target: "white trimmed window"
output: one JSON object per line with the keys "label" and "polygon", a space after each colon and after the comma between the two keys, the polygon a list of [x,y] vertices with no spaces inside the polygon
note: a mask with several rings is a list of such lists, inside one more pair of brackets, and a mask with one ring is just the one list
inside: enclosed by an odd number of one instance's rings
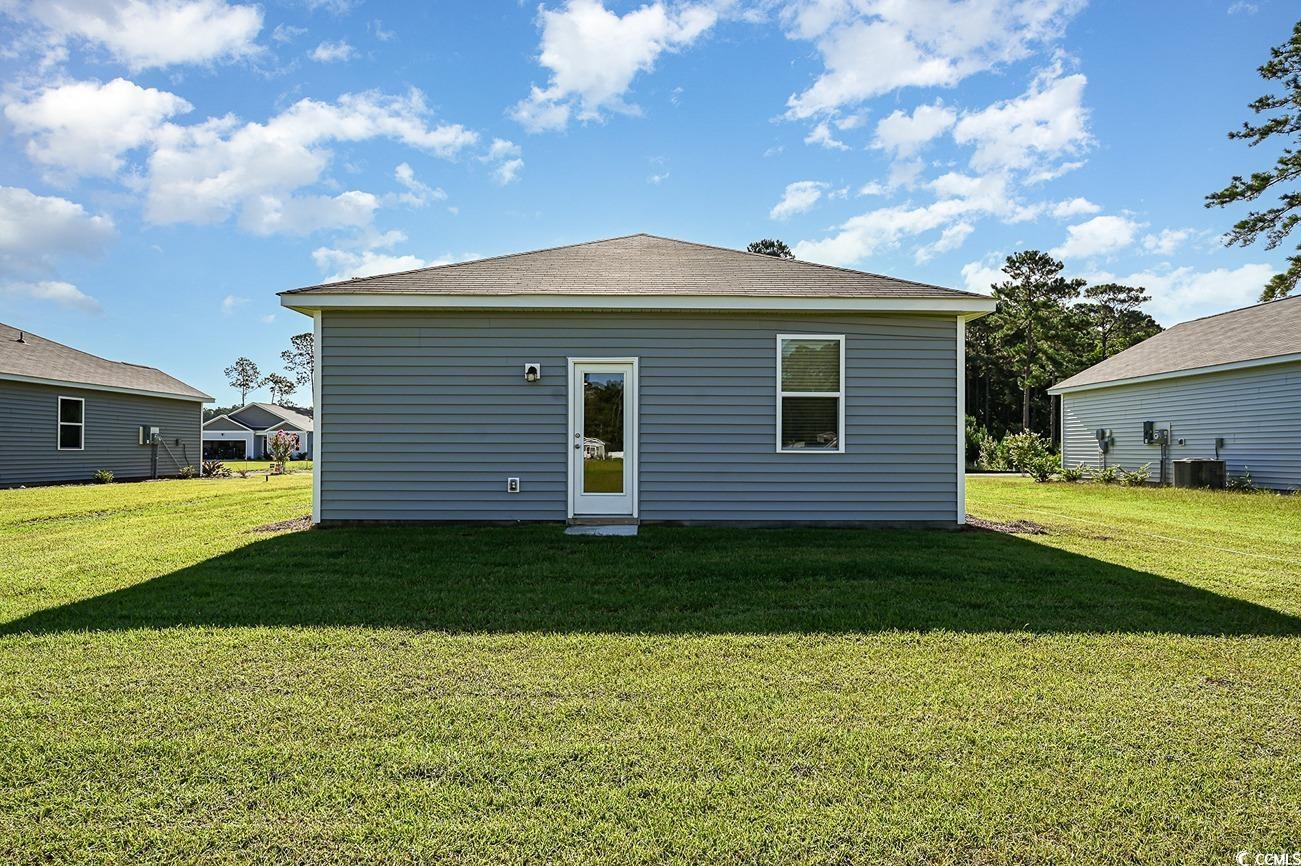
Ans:
{"label": "white trimmed window", "polygon": [[778,370],[777,419],[777,451],[795,453],[844,453],[844,335],[777,335]]}
{"label": "white trimmed window", "polygon": [[57,436],[58,450],[84,450],[84,400],[80,398],[59,396],[58,401],[58,415]]}

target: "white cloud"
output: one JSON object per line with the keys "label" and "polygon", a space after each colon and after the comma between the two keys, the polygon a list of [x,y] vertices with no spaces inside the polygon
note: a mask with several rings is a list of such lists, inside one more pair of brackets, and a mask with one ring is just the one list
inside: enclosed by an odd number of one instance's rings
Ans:
{"label": "white cloud", "polygon": [[884,150],[896,157],[912,156],[926,144],[952,127],[956,120],[956,112],[937,101],[933,104],[917,106],[911,115],[897,110],[877,123],[872,148]]}
{"label": "white cloud", "polygon": [[974,226],[967,222],[959,222],[945,228],[938,239],[930,244],[924,245],[918,248],[915,253],[915,261],[919,264],[927,262],[937,255],[960,248],[967,238],[974,230]]}
{"label": "white cloud", "polygon": [[446,200],[448,194],[442,189],[429,186],[416,178],[414,171],[408,163],[404,162],[395,167],[394,177],[407,191],[398,195],[398,200],[403,203],[415,207],[423,207],[431,201],[439,201]]}
{"label": "white cloud", "polygon": [[101,46],[132,71],[180,64],[203,63],[249,56],[257,51],[255,39],[262,26],[262,10],[256,5],[236,5],[220,0],[37,0],[23,8],[21,14],[42,24],[51,42],[58,44],[71,40],[80,40]]}
{"label": "white cloud", "polygon": [[1077,216],[1093,214],[1101,210],[1100,206],[1082,197],[1077,197],[1072,199],[1060,201],[1052,206],[1050,212],[1053,217],[1059,219],[1065,219]]}
{"label": "white cloud", "polygon": [[380,252],[375,249],[354,250],[338,248],[320,247],[312,253],[313,260],[322,271],[335,271],[325,278],[323,282],[334,282],[354,278],[417,269],[452,262],[450,258],[428,260],[412,255],[398,255]]}
{"label": "white cloud", "polygon": [[1269,265],[1259,263],[1244,265],[1234,269],[1220,268],[1208,271],[1199,271],[1191,267],[1138,272],[1122,275],[1101,271],[1083,275],[1091,284],[1111,282],[1146,288],[1152,300],[1145,308],[1161,324],[1168,326],[1194,318],[1254,304],[1265,284],[1276,271]]}
{"label": "white cloud", "polygon": [[660,185],[664,180],[668,179],[670,175],[670,171],[665,171],[661,173],[653,173],[647,177],[647,182],[653,185]]}
{"label": "white cloud", "polygon": [[1103,215],[1067,228],[1067,237],[1063,244],[1050,250],[1050,254],[1059,258],[1085,258],[1108,254],[1124,248],[1133,243],[1135,236],[1141,225],[1125,217],[1110,215]]}
{"label": "white cloud", "polygon": [[249,302],[249,298],[237,296],[232,294],[228,294],[223,299],[220,305],[221,313],[226,316],[232,315],[235,311]]}
{"label": "white cloud", "polygon": [[263,314],[258,320],[264,324],[270,324],[274,323],[276,319],[276,315],[273,313]]}
{"label": "white cloud", "polygon": [[101,253],[116,233],[112,221],[108,216],[91,215],[80,205],[62,198],[37,195],[26,189],[0,186],[0,294],[11,297],[47,301],[88,312],[99,312],[99,303],[72,284],[55,278],[57,260],[68,255],[91,257]]}
{"label": "white cloud", "polygon": [[868,196],[883,195],[887,190],[886,186],[877,181],[869,181],[861,186],[857,191],[857,196]]}
{"label": "white cloud", "polygon": [[186,100],[171,93],[144,87],[118,77],[105,85],[95,81],[81,81],[48,88],[26,101],[11,102],[4,107],[4,115],[18,133],[30,136],[26,148],[27,156],[37,163],[55,167],[75,175],[113,176],[122,166],[124,153],[152,141],[163,121],[172,116],[188,112],[193,108]]}
{"label": "white cloud", "polygon": [[96,314],[102,312],[102,306],[98,301],[82,292],[70,283],[54,280],[31,282],[12,282],[0,278],[0,297],[4,297],[51,302],[61,306],[87,313]]}
{"label": "white cloud", "polygon": [[689,4],[671,7],[658,0],[622,15],[607,10],[600,0],[569,0],[561,9],[542,9],[539,16],[542,28],[539,63],[551,72],[546,88],[532,87],[529,96],[513,106],[512,116],[531,132],[563,129],[572,117],[585,121],[602,119],[606,112],[638,113],[638,109],[623,98],[638,73],[651,71],[661,54],[688,46],[715,24],[717,13],[706,4]]}
{"label": "white cloud", "polygon": [[110,217],[90,214],[80,205],[62,198],[37,195],[24,188],[0,186],[0,274],[15,274],[48,271],[56,257],[69,254],[92,256],[100,254],[116,233]]}
{"label": "white cloud", "polygon": [[1060,68],[1055,66],[1037,75],[1028,92],[1019,97],[998,102],[980,110],[964,114],[954,127],[954,138],[957,143],[976,147],[969,164],[977,171],[1008,169],[1028,170],[1037,169],[1054,160],[1081,152],[1093,142],[1087,128],[1088,114],[1082,103],[1086,77],[1079,74],[1062,76]]}
{"label": "white cloud", "polygon": [[276,26],[272,32],[271,37],[273,41],[282,44],[286,44],[307,33],[307,29],[302,27],[281,23]]}
{"label": "white cloud", "polygon": [[788,99],[788,116],[805,119],[909,86],[952,86],[972,74],[1024,58],[1038,46],[1058,39],[1066,25],[1083,4],[1082,0],[935,0],[928,2],[845,2],[841,0],[804,0],[783,9],[790,39],[813,40],[825,69],[810,87]]}
{"label": "white cloud", "polygon": [[488,152],[481,157],[482,162],[495,163],[493,170],[494,180],[500,185],[504,186],[517,180],[524,166],[524,162],[522,158],[522,149],[512,141],[499,138],[494,138]]}
{"label": "white cloud", "polygon": [[985,294],[989,294],[992,286],[1006,280],[1007,276],[1001,269],[1001,265],[987,262],[971,262],[963,266],[961,272],[964,283],[964,287],[967,291]]}
{"label": "white cloud", "polygon": [[825,120],[814,125],[804,139],[805,144],[816,144],[828,149],[839,150],[849,150],[848,146],[843,141],[836,139],[830,128],[830,124]]}
{"label": "white cloud", "polygon": [[356,50],[346,41],[340,40],[338,41],[324,41],[318,44],[309,54],[310,58],[317,62],[326,63],[346,61],[356,56]]}
{"label": "white cloud", "polygon": [[941,230],[940,249],[930,248],[934,252],[956,247],[971,232],[962,228],[955,228],[944,238],[943,231],[982,216],[995,216],[1011,223],[1027,219],[1027,209],[1010,194],[1007,177],[995,174],[976,177],[950,172],[931,182],[929,186],[937,194],[937,200],[928,205],[916,206],[901,205],[879,208],[851,218],[839,226],[832,236],[819,240],[801,240],[793,248],[798,258],[831,264],[844,265],[854,264],[882,249],[895,247],[906,239]]}
{"label": "white cloud", "polygon": [[805,212],[812,208],[821,197],[828,184],[824,182],[814,181],[800,181],[787,184],[782,198],[770,211],[770,219],[785,219],[793,215]]}
{"label": "white cloud", "polygon": [[1164,229],[1156,234],[1149,234],[1144,237],[1142,242],[1145,250],[1156,255],[1167,256],[1172,254],[1195,233],[1192,229]]}
{"label": "white cloud", "polygon": [[281,231],[303,233],[324,227],[364,225],[379,202],[374,195],[354,189],[331,197],[316,195],[298,197],[298,191],[318,183],[332,156],[326,144],[388,138],[448,159],[477,141],[477,135],[458,124],[429,125],[422,95],[413,89],[405,98],[374,93],[346,94],[333,103],[304,99],[264,123],[241,123],[231,115],[188,126],[165,124],[156,135],[156,148],[150,158],[146,183],[146,217],[154,223],[217,223],[237,213],[243,226],[260,234]]}

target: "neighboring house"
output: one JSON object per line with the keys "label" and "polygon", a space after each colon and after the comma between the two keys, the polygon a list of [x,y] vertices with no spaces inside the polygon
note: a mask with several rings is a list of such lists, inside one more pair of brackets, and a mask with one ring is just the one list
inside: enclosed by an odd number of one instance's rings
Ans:
{"label": "neighboring house", "polygon": [[[678,241],[643,234],[282,292],[282,305],[313,316],[316,349],[314,520],[326,523],[378,520],[441,521],[537,521],[591,520],[750,524],[803,523],[948,525],[964,522],[964,326],[994,308],[988,297],[883,276]],[[594,459],[592,440],[599,439],[608,459]]]}
{"label": "neighboring house", "polygon": [[215,416],[203,424],[203,446],[205,458],[228,459],[259,459],[267,454],[267,439],[278,431],[284,430],[297,435],[298,446],[294,452],[295,458],[311,458],[314,420],[302,412],[275,404],[254,402],[228,413]]}
{"label": "neighboring house", "polygon": [[[1171,460],[1186,458],[1225,459],[1229,475],[1251,474],[1257,484],[1280,489],[1301,487],[1301,298],[1296,296],[1179,324],[1049,388],[1049,392],[1061,395],[1061,422],[1064,464],[1134,468],[1150,463],[1153,480],[1172,478]],[[1166,430],[1167,445],[1161,444],[1159,433],[1145,442],[1145,423],[1150,422],[1154,431]],[[1099,446],[1099,437],[1108,440],[1105,454]]]}
{"label": "neighboring house", "polygon": [[[184,465],[199,466],[202,405],[212,397],[152,367],[107,360],[0,323],[0,487],[90,480],[96,470],[109,469],[119,479],[138,479],[150,476],[175,476]],[[157,444],[150,443],[150,428],[158,428]]]}

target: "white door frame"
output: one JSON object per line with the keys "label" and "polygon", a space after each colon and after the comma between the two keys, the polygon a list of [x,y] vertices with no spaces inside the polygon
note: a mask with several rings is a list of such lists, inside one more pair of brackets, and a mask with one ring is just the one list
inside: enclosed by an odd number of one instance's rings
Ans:
{"label": "white door frame", "polygon": [[[567,359],[568,420],[565,444],[567,468],[567,517],[589,517],[637,518],[639,513],[639,404],[638,357],[572,357]],[[624,439],[627,509],[616,513],[590,513],[578,510],[578,485],[582,476],[575,472],[576,463],[575,452],[582,453],[582,448],[574,449],[575,437],[578,433],[577,418],[582,392],[578,379],[580,369],[601,365],[618,366],[626,373],[625,386],[625,420]],[[587,494],[592,495],[618,495],[614,494]]]}

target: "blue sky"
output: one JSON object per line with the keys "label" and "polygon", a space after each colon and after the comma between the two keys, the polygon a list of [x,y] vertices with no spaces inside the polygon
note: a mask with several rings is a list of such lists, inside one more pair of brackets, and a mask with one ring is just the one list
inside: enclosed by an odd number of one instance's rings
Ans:
{"label": "blue sky", "polygon": [[1275,154],[1225,139],[1264,88],[1254,70],[1289,33],[1296,10],[1277,0],[1192,0],[1162,3],[996,0],[814,0],[783,4],[721,0],[643,4],[592,0],[407,4],[338,0],[254,4],[225,0],[0,0],[0,320],[101,355],[158,366],[229,403],[233,396],[220,370],[240,354],[277,370],[279,353],[308,320],[277,306],[276,291],[338,278],[645,231],[732,247],[779,236],[802,258],[985,291],[1007,252],[1032,247],[1053,251],[1075,276],[1145,285],[1153,296],[1149,311],[1165,324],[1252,303],[1284,251],[1225,249],[1217,239],[1239,212],[1206,211],[1201,200],[1234,174],[1269,165]]}

